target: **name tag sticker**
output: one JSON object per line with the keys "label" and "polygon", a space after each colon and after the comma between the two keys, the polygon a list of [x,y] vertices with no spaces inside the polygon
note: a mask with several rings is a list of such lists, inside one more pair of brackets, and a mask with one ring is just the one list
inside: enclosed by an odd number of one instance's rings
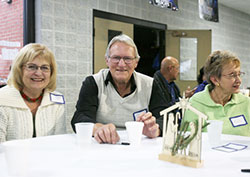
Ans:
{"label": "name tag sticker", "polygon": [[234,152],[243,150],[247,148],[248,146],[246,145],[234,143],[228,143],[228,144],[212,148],[212,149],[221,151],[231,153],[229,152]]}
{"label": "name tag sticker", "polygon": [[133,113],[134,122],[135,120],[136,122],[137,117],[143,112],[147,113],[149,111],[146,109],[142,109],[144,110],[137,111]]}
{"label": "name tag sticker", "polygon": [[237,151],[246,149],[248,146],[246,145],[235,143],[229,143],[225,146],[228,148],[234,149],[237,150]]}
{"label": "name tag sticker", "polygon": [[248,124],[246,120],[244,115],[240,115],[238,116],[237,116],[229,118],[233,127],[237,127],[247,125]]}
{"label": "name tag sticker", "polygon": [[218,146],[220,147],[213,147],[212,149],[220,151],[229,153],[233,152],[237,152],[236,151],[235,149],[227,148],[223,146]]}
{"label": "name tag sticker", "polygon": [[50,100],[53,102],[60,104],[65,104],[64,96],[63,95],[59,95],[51,93],[50,94]]}

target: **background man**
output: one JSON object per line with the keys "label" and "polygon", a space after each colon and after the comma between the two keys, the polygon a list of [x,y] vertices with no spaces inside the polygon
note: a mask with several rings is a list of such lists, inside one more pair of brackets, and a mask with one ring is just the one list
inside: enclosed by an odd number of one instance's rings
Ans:
{"label": "background man", "polygon": [[167,107],[168,107],[174,104],[179,101],[179,97],[181,97],[179,88],[178,87],[174,82],[177,78],[179,73],[179,63],[177,59],[173,57],[169,56],[168,56],[164,58],[161,63],[161,68],[154,74],[154,78],[157,85],[159,85],[160,90],[164,95],[164,97],[163,98],[168,105]]}
{"label": "background man", "polygon": [[[171,56],[168,56],[164,58],[161,63],[161,67],[154,75],[154,81],[159,88],[160,88],[160,92],[162,92],[164,96],[163,98],[167,107],[174,105],[177,101],[178,102],[180,97],[181,97],[179,88],[178,87],[175,83],[174,81],[176,80],[179,74],[179,63],[177,59]],[[188,88],[185,92],[185,96],[187,97],[191,97],[193,94],[195,90],[190,90],[190,88]]]}

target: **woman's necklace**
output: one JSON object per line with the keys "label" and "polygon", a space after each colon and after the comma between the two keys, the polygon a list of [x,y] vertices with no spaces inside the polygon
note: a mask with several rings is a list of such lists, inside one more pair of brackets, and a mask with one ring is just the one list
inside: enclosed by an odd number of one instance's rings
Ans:
{"label": "woman's necklace", "polygon": [[21,91],[20,90],[21,95],[23,98],[24,99],[28,101],[29,102],[36,102],[41,101],[43,96],[43,92],[41,93],[39,97],[35,98],[31,98],[26,95],[26,94]]}

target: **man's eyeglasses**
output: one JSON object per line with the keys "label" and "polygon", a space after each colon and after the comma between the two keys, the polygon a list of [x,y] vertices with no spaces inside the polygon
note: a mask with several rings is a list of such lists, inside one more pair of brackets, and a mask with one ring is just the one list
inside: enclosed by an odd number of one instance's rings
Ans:
{"label": "man's eyeglasses", "polygon": [[110,61],[113,63],[118,64],[122,58],[123,60],[126,64],[131,64],[134,59],[136,59],[136,56],[135,58],[126,56],[125,57],[117,56],[109,56]]}
{"label": "man's eyeglasses", "polygon": [[236,79],[237,77],[241,77],[240,78],[244,76],[245,74],[245,72],[241,72],[237,73],[232,73],[225,75],[221,75],[224,76],[225,76],[231,79],[234,79],[232,78]]}
{"label": "man's eyeglasses", "polygon": [[34,72],[38,70],[39,67],[41,71],[45,73],[51,72],[50,71],[51,69],[49,65],[45,65],[39,66],[35,64],[26,64],[24,65],[25,67],[28,71],[33,71]]}

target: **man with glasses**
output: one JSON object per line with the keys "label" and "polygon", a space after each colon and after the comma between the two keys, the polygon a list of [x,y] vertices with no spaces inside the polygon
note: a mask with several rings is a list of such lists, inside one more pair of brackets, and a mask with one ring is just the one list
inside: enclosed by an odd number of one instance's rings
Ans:
{"label": "man with glasses", "polygon": [[130,121],[140,121],[144,123],[143,134],[151,138],[154,138],[160,135],[160,129],[157,118],[159,117],[159,112],[164,108],[161,102],[161,95],[153,84],[153,78],[142,74],[135,71],[140,57],[138,53],[137,48],[132,39],[126,35],[122,34],[113,38],[110,42],[106,50],[105,59],[108,69],[101,69],[98,73],[88,77],[83,82],[76,107],[76,111],[71,122],[73,129],[75,129],[75,123],[82,122],[91,122],[95,123],[93,130],[93,134],[96,140],[100,143],[109,143],[114,144],[119,141],[119,136],[117,133],[117,129],[125,129],[125,122]]}

